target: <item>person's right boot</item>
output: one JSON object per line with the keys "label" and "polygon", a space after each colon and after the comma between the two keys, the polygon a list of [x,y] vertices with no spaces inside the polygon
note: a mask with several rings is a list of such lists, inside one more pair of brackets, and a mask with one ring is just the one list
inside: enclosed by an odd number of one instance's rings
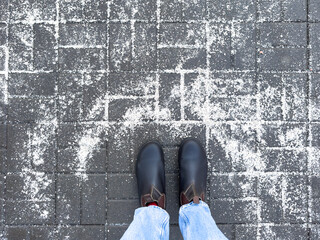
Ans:
{"label": "person's right boot", "polygon": [[179,188],[180,196],[180,204],[182,205],[187,204],[191,202],[198,203],[205,200],[206,185],[207,179],[207,161],[206,154],[203,148],[197,140],[193,139],[185,139],[180,146],[178,159],[179,163],[180,171],[179,178],[180,190]]}
{"label": "person's right boot", "polygon": [[136,173],[138,186],[138,190],[140,201],[142,207],[155,204],[164,209],[166,200],[165,193],[165,172],[163,151],[159,143],[151,142],[144,145],[140,150],[137,158],[136,169]]}

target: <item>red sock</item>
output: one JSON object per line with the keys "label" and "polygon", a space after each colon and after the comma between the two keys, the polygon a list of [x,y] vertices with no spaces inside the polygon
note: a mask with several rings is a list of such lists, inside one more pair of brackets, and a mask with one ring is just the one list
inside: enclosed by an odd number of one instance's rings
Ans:
{"label": "red sock", "polygon": [[147,206],[152,206],[150,205],[154,206],[158,206],[157,202],[150,202],[152,203],[148,203]]}

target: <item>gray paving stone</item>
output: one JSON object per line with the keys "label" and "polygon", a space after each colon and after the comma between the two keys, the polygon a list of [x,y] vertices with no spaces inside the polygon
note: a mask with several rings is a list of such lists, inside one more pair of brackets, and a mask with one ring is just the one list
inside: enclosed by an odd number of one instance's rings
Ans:
{"label": "gray paving stone", "polygon": [[306,180],[304,177],[296,176],[287,176],[283,177],[275,175],[261,179],[260,184],[259,190],[262,201],[261,218],[266,222],[273,222],[278,223],[283,222],[298,223],[302,222],[306,219],[307,215],[307,194],[306,189],[304,189],[303,185]]}
{"label": "gray paving stone", "polygon": [[183,239],[181,233],[179,226],[175,225],[170,225],[170,237],[172,237],[174,239],[181,240]]}
{"label": "gray paving stone", "polygon": [[84,3],[83,10],[83,14],[85,19],[88,20],[97,20],[97,21],[101,20],[106,20],[108,16],[108,1],[97,1],[99,2],[92,0],[86,0]]}
{"label": "gray paving stone", "polygon": [[6,148],[4,147],[6,147],[7,139],[7,129],[6,125],[2,124],[0,124],[0,147]]}
{"label": "gray paving stone", "polygon": [[5,234],[7,239],[13,240],[22,239],[27,239],[29,232],[27,228],[25,227],[8,227]]}
{"label": "gray paving stone", "polygon": [[230,175],[212,175],[210,181],[210,196],[212,199],[219,198],[236,198],[253,197],[257,197],[257,182],[258,182],[256,177],[248,176],[241,174],[234,174]]}
{"label": "gray paving stone", "polygon": [[79,23],[67,23],[65,24],[60,24],[59,29],[59,44],[69,46],[67,45],[78,46],[94,46],[98,45],[103,46],[107,43],[107,23],[85,23],[87,24]]}
{"label": "gray paving stone", "polygon": [[[30,200],[43,201],[54,198],[54,176],[51,174],[46,174],[38,178],[36,175],[29,175],[19,173],[17,174],[13,174],[7,175],[6,180],[6,195],[7,199],[15,201],[22,200]],[[35,185],[38,188],[35,190],[29,187],[28,186],[28,181]]]}
{"label": "gray paving stone", "polygon": [[5,149],[0,149],[0,173],[5,173],[7,170],[7,150]]}
{"label": "gray paving stone", "polygon": [[307,76],[304,74],[284,74],[283,77],[285,92],[285,104],[284,119],[290,121],[307,121],[307,104],[308,106],[307,99],[307,94],[308,96],[307,89]]}
{"label": "gray paving stone", "polygon": [[205,25],[201,23],[164,23],[160,25],[160,44],[167,45],[187,45],[200,46],[204,47],[205,45]]}
{"label": "gray paving stone", "polygon": [[320,12],[320,3],[316,0],[310,0],[309,5],[309,9],[310,13],[309,11],[310,20],[316,21],[314,20],[320,20],[319,14]]}
{"label": "gray paving stone", "polygon": [[8,1],[1,1],[0,4],[0,17],[1,15],[0,20],[2,21],[6,21],[8,17]]}
{"label": "gray paving stone", "polygon": [[108,174],[108,187],[107,185],[108,191],[108,199],[133,199],[131,198],[137,199],[139,198],[137,193],[137,189],[136,176],[132,174]]}
{"label": "gray paving stone", "polygon": [[143,98],[133,99],[119,98],[121,99],[116,99],[109,101],[109,105],[108,112],[109,120],[114,121],[130,121],[130,117],[133,117],[134,114],[141,111],[142,107],[146,109],[147,110],[143,110],[140,120],[145,121],[150,120],[155,118],[155,115],[151,114],[149,114],[153,112],[155,106],[153,105],[155,104],[154,99]]}
{"label": "gray paving stone", "polygon": [[284,209],[283,213],[285,222],[297,223],[301,223],[306,221],[308,212],[307,205],[307,190],[305,189],[306,179],[304,176],[291,176],[286,178],[287,183],[286,188],[285,200],[285,204],[290,207]]}
{"label": "gray paving stone", "polygon": [[[212,120],[252,120],[256,119],[256,109],[257,103],[256,99],[250,97],[246,98],[238,98],[222,95],[222,97],[211,95],[207,97],[208,99],[210,109],[206,111],[211,111],[210,118]],[[200,120],[204,117],[201,109],[205,107],[205,103],[206,99],[196,100],[192,101],[192,99],[197,97],[194,95],[204,94],[208,91],[211,91],[206,89],[205,80],[206,76],[201,75],[196,73],[189,73],[191,74],[186,74],[184,79],[186,92],[184,98],[189,99],[188,104],[185,108],[185,114],[186,119],[191,120]]]}
{"label": "gray paving stone", "polygon": [[1,47],[0,48],[0,71],[4,71],[5,70],[6,56],[5,49]]}
{"label": "gray paving stone", "polygon": [[55,88],[57,80],[56,81],[57,75],[54,73],[35,73],[37,74],[31,73],[9,73],[8,87],[8,91],[11,95],[32,96],[53,96],[55,93]]}
{"label": "gray paving stone", "polygon": [[70,175],[58,175],[57,179],[56,200],[56,206],[57,222],[61,224],[80,224],[80,180],[78,176]]}
{"label": "gray paving stone", "polygon": [[259,0],[258,2],[259,10],[258,12],[260,21],[280,21],[281,19],[281,1],[277,0],[273,1],[269,0]]}
{"label": "gray paving stone", "polygon": [[75,93],[75,94],[63,96],[59,97],[59,119],[60,119],[65,122],[74,122],[80,119],[81,119],[81,110],[83,102],[81,101],[82,93]]}
{"label": "gray paving stone", "polygon": [[281,80],[281,76],[279,74],[275,74],[265,73],[266,74],[261,74],[259,77],[260,85],[261,101],[260,103],[262,119],[267,120],[279,120],[283,119],[282,104],[282,94],[283,84]]}
{"label": "gray paving stone", "polygon": [[242,70],[251,70],[255,69],[255,53],[256,43],[255,45],[256,37],[256,30],[255,25],[250,23],[244,24],[234,24],[231,29],[232,33],[232,43],[232,53],[234,61],[234,68]]}
{"label": "gray paving stone", "polygon": [[52,70],[56,68],[57,51],[55,50],[56,46],[56,39],[55,26],[52,24],[35,24],[33,27],[34,35],[33,46],[34,44],[33,51],[34,69],[39,70]]}
{"label": "gray paving stone", "polygon": [[50,99],[46,99],[24,98],[11,98],[10,101],[10,106],[8,110],[8,118],[13,122],[35,122],[45,118],[47,122],[55,118],[55,104],[54,100]]}
{"label": "gray paving stone", "polygon": [[59,226],[57,229],[57,238],[60,239],[81,240],[94,239],[92,238],[101,239],[105,239],[105,230],[104,226],[96,225],[86,225],[84,226]]}
{"label": "gray paving stone", "polygon": [[300,48],[273,48],[271,49],[262,49],[262,50],[259,55],[260,62],[259,63],[259,68],[262,70],[277,70],[281,71],[300,70],[306,70],[307,64],[306,49]]}
{"label": "gray paving stone", "polygon": [[107,233],[107,239],[121,239],[121,238],[126,230],[127,230],[128,226],[126,225],[124,226],[108,226]]}
{"label": "gray paving stone", "polygon": [[64,73],[59,73],[58,78],[59,105],[59,118],[63,121],[75,121],[81,118],[81,109],[83,101],[82,102],[83,90],[83,75],[79,73]]}
{"label": "gray paving stone", "polygon": [[209,30],[208,34],[209,38],[210,53],[209,58],[210,56],[210,66],[212,70],[221,70],[230,69],[232,65],[231,60],[231,41],[232,43],[231,36],[230,26],[229,24],[221,23],[210,23],[209,26]]}
{"label": "gray paving stone", "polygon": [[135,1],[131,0],[127,1],[123,0],[114,0],[110,5],[110,9],[111,13],[110,15],[110,19],[115,20],[126,20],[131,19],[142,20],[155,21],[156,19],[156,6],[157,2],[154,0],[146,2],[145,2],[141,0]]}
{"label": "gray paving stone", "polygon": [[312,193],[312,197],[316,198],[320,198],[320,178],[315,176],[312,176],[311,179],[311,185]]}
{"label": "gray paving stone", "polygon": [[192,137],[197,139],[203,144],[205,144],[205,126],[199,124],[193,125],[195,124],[177,124],[176,126],[164,124],[160,124],[162,125],[159,125],[159,132],[162,135],[158,135],[158,139],[160,143],[161,143],[165,146],[178,146],[181,144],[182,140],[188,137]]}
{"label": "gray paving stone", "polygon": [[[5,183],[5,179],[3,174],[0,174],[0,185],[1,183],[0,192],[0,204],[1,202],[0,211],[0,225],[2,225],[4,221],[3,212],[4,212],[3,209],[4,205],[3,207],[5,192],[4,193]],[[1,229],[0,231],[1,233]]]}
{"label": "gray paving stone", "polygon": [[306,21],[307,19],[307,2],[302,0],[295,0],[291,1],[283,1],[282,5],[283,11],[283,17],[285,21]]}
{"label": "gray paving stone", "polygon": [[261,152],[261,158],[265,165],[264,170],[268,172],[305,172],[307,169],[307,162],[308,156],[306,151],[302,150],[298,150],[276,149],[263,149]]}
{"label": "gray paving stone", "polygon": [[33,224],[54,224],[54,201],[36,202],[27,201],[23,201],[6,201],[5,204],[6,224],[10,225]]}
{"label": "gray paving stone", "polygon": [[179,179],[178,174],[167,174],[166,177],[166,204],[166,211],[169,213],[170,217],[170,224],[178,224],[179,222],[179,209],[180,205],[179,200]]}
{"label": "gray paving stone", "polygon": [[231,120],[240,120],[246,121],[255,120],[257,117],[257,103],[256,99],[252,98],[243,99],[239,98],[214,97],[213,97],[209,99],[209,101],[211,105],[216,106],[217,109],[215,109],[216,113],[216,115],[212,114],[211,120],[226,120],[228,121]]}
{"label": "gray paving stone", "polygon": [[81,2],[74,0],[68,1],[70,0],[59,0],[60,15],[61,19],[66,20],[79,20],[83,18],[83,9],[82,2]]}
{"label": "gray paving stone", "polygon": [[319,162],[317,158],[316,157],[316,153],[319,149],[319,147],[311,147],[310,149],[311,151],[309,157],[309,161],[308,172],[309,170],[311,174],[317,175],[319,171],[318,172],[319,166]]}
{"label": "gray paving stone", "polygon": [[46,227],[39,226],[37,227],[32,227],[30,230],[30,240],[43,240],[53,238],[55,238],[55,235],[54,228],[49,226],[50,227],[44,226]]}
{"label": "gray paving stone", "polygon": [[79,124],[69,123],[70,124],[66,123],[64,124],[60,124],[58,130],[58,136],[57,143],[58,141],[58,146],[62,148],[64,147],[73,146],[78,146],[77,137],[84,128],[83,126]]}
{"label": "gray paving stone", "polygon": [[267,238],[273,235],[274,239],[281,239],[288,240],[293,238],[300,239],[308,239],[308,232],[307,228],[302,226],[297,225],[285,226],[277,225],[275,226],[262,226],[259,231],[262,238]]}
{"label": "gray paving stone", "polygon": [[31,132],[31,128],[30,124],[18,124],[13,125],[9,124],[7,128],[8,134],[7,132],[8,137],[7,144],[8,144],[7,153],[7,159],[6,166],[8,171],[20,171],[24,168],[30,165],[30,159],[28,162],[28,157],[30,153],[30,148],[27,148],[29,147],[25,145],[25,142],[29,142],[30,138],[29,133]]}
{"label": "gray paving stone", "polygon": [[257,201],[253,200],[244,200],[238,199],[236,200],[216,200],[212,201],[211,211],[216,223],[252,223],[256,222],[257,218]]}
{"label": "gray paving stone", "polygon": [[133,218],[135,209],[139,207],[140,207],[139,201],[137,200],[108,200],[108,202],[107,223],[110,225],[117,225],[130,224]]}
{"label": "gray paving stone", "polygon": [[133,159],[133,162],[132,169],[134,169],[133,166],[135,166],[136,160],[140,149],[145,143],[157,140],[163,146],[167,143],[165,142],[159,141],[158,135],[159,131],[159,125],[154,123],[150,124],[145,123],[140,125],[139,125],[130,131],[130,135],[131,139],[130,148],[132,148],[132,155],[131,159]]}
{"label": "gray paving stone", "polygon": [[132,154],[130,149],[129,146],[131,146],[131,139],[126,137],[130,134],[130,133],[128,129],[123,130],[120,125],[115,124],[110,127],[108,136],[107,151],[107,171],[110,172],[133,172],[133,166],[130,164],[128,164],[127,159],[132,159]]}
{"label": "gray paving stone", "polygon": [[[184,91],[185,89],[184,99],[192,99],[194,98],[194,94],[199,95],[206,94],[206,87],[204,81],[205,76],[203,74],[193,73],[189,73],[184,75]],[[188,120],[201,120],[202,116],[201,111],[199,114],[198,110],[205,107],[204,105],[206,100],[205,98],[197,101],[190,101],[190,104],[185,104],[187,105],[182,107],[184,107],[185,118]]]}
{"label": "gray paving stone", "polygon": [[105,57],[106,55],[106,51],[105,49],[95,48],[62,48],[64,49],[59,49],[59,68],[62,70],[81,70],[85,69],[90,70],[104,70],[106,67]]}
{"label": "gray paving stone", "polygon": [[177,173],[179,170],[178,158],[178,154],[179,148],[175,147],[167,147],[163,148],[164,157],[165,161],[165,168],[167,173]]}
{"label": "gray paving stone", "polygon": [[[0,92],[0,105],[1,103],[0,107],[3,107],[4,107],[5,103],[4,105],[5,101],[5,95],[6,93],[3,88]],[[4,74],[0,74],[0,83],[3,87],[4,86],[7,84],[7,80],[5,75]],[[1,112],[2,109],[0,108],[0,120],[1,118],[1,117],[5,117],[1,115],[3,114],[5,114]]]}
{"label": "gray paving stone", "polygon": [[132,70],[132,63],[131,65],[132,57],[132,52],[131,29],[129,23],[110,23],[109,49],[110,70],[117,71],[121,70],[126,71]]}
{"label": "gray paving stone", "polygon": [[83,74],[78,72],[65,72],[61,71],[63,72],[59,72],[57,76],[58,84],[58,93],[62,95],[62,94],[67,95],[65,94],[72,93],[81,92],[82,90]]}
{"label": "gray paving stone", "polygon": [[160,19],[163,20],[173,22],[181,21],[182,19],[182,2],[178,0],[161,0],[160,11]]}
{"label": "gray paving stone", "polygon": [[[67,148],[59,149],[57,156],[57,170],[60,172],[65,172],[65,173],[78,171],[80,163],[79,154],[78,154],[80,150],[78,147],[69,147]],[[86,164],[86,172],[99,173],[105,172],[106,150],[107,149],[99,148],[93,152],[91,157],[88,160]]]}
{"label": "gray paving stone", "polygon": [[[100,148],[106,148],[106,144],[104,140],[105,138],[105,131],[102,131],[99,126],[93,125],[89,123],[87,124],[67,123],[63,123],[58,126],[57,133],[57,139],[58,147],[64,149],[62,148],[71,147],[79,147],[81,142],[80,141],[83,136],[81,135],[81,131],[88,131],[88,136],[92,137],[97,138],[97,146],[93,149],[94,151]],[[83,141],[81,145],[84,145]]]}
{"label": "gray paving stone", "polygon": [[311,142],[312,146],[320,146],[320,124],[314,123],[316,124],[311,124],[311,132],[312,140]]}
{"label": "gray paving stone", "polygon": [[132,54],[132,59],[133,69],[137,71],[151,71],[156,69],[156,61],[157,51],[156,47],[157,37],[157,31],[156,24],[142,23],[136,23],[134,27],[135,29],[134,48]]}
{"label": "gray paving stone", "polygon": [[218,227],[225,236],[229,239],[234,239],[235,237],[234,238],[235,233],[234,226],[236,225],[230,224],[220,224],[218,223],[217,225]]}
{"label": "gray paving stone", "polygon": [[162,48],[158,50],[158,63],[159,69],[164,70],[180,68],[185,69],[191,69],[189,70],[200,68],[205,68],[206,60],[206,51],[203,49],[188,49],[168,48]]}
{"label": "gray paving stone", "polygon": [[243,240],[248,239],[257,239],[257,227],[251,226],[235,225],[235,239]]}
{"label": "gray paving stone", "polygon": [[320,60],[319,46],[320,32],[319,34],[320,28],[320,24],[318,23],[313,23],[315,24],[310,24],[310,44],[312,48],[311,51],[311,69],[314,70],[318,70],[320,69],[319,58]]}
{"label": "gray paving stone", "polygon": [[106,201],[106,190],[105,175],[101,174],[101,175],[96,174],[94,175],[88,175],[87,177],[88,179],[82,183],[82,188],[81,199],[82,205],[81,224],[105,224],[105,219],[106,211],[105,213]]}
{"label": "gray paving stone", "polygon": [[3,101],[1,102],[0,100],[0,121],[6,121],[7,119],[7,110],[6,106],[3,102]]}
{"label": "gray paving stone", "polygon": [[217,172],[231,172],[232,170],[232,158],[228,157],[223,147],[222,147],[220,142],[213,136],[212,135],[208,143],[209,153],[208,159],[211,164],[212,170],[212,171]]}
{"label": "gray paving stone", "polygon": [[311,74],[311,80],[310,78],[311,83],[310,96],[312,98],[319,98],[320,96],[320,74],[314,73],[316,74]]}
{"label": "gray paving stone", "polygon": [[255,6],[256,4],[252,1],[244,0],[238,1],[234,0],[222,1],[215,0],[213,1],[207,1],[208,14],[209,18],[215,21],[220,21],[224,22],[233,20],[238,21],[251,21],[255,20]]}
{"label": "gray paving stone", "polygon": [[97,121],[106,120],[106,112],[104,104],[102,102],[106,97],[107,86],[106,88],[108,79],[107,78],[107,74],[101,73],[92,72],[90,73],[85,73],[83,79],[83,85],[82,90],[83,92],[82,101],[83,99],[81,119],[89,121]]}
{"label": "gray paving stone", "polygon": [[130,19],[132,16],[131,6],[130,6],[132,3],[130,0],[127,5],[124,0],[116,0],[114,2],[113,0],[110,7],[111,13],[110,18],[113,19],[119,19],[117,20],[124,19]]}
{"label": "gray paving stone", "polygon": [[262,146],[275,147],[289,146],[290,147],[306,146],[307,142],[307,132],[304,124],[298,124],[278,125],[271,124],[267,125],[263,125],[261,140],[261,142]]}
{"label": "gray paving stone", "polygon": [[206,9],[207,1],[205,0],[194,0],[196,1],[190,0],[185,0],[187,1],[182,1],[182,20],[202,20],[206,18],[207,13]]}
{"label": "gray paving stone", "polygon": [[310,119],[313,121],[319,121],[319,115],[320,103],[320,99],[316,99],[318,98],[315,99],[311,99],[310,103],[311,107],[311,112],[310,110],[311,114]]}
{"label": "gray paving stone", "polygon": [[160,89],[159,93],[160,111],[160,119],[167,120],[180,120],[181,118],[181,103],[180,105],[181,97],[180,85],[181,83],[181,77],[179,74],[173,73],[162,73],[164,74],[160,74],[159,81]]}
{"label": "gray paving stone", "polygon": [[109,95],[122,96],[137,96],[154,95],[156,90],[156,75],[152,73],[148,74],[142,73],[137,73],[126,72],[122,73],[110,73],[108,80],[108,91]]}
{"label": "gray paving stone", "polygon": [[[257,149],[257,131],[251,126],[241,126],[238,124],[217,124],[210,127],[210,138],[208,144],[208,158],[211,164],[212,170],[216,172],[233,172],[231,171],[239,172],[246,171],[251,168],[253,169],[257,169],[260,167],[246,163],[250,160],[252,156],[255,160],[258,156]],[[234,148],[237,150],[232,151],[232,156],[230,156],[230,149],[226,151],[225,146],[228,146],[229,142],[235,142]],[[251,154],[248,157],[248,151]]]}
{"label": "gray paving stone", "polygon": [[9,70],[33,70],[32,57],[32,26],[25,24],[13,24],[9,26],[8,38],[10,55],[9,56]]}
{"label": "gray paving stone", "polygon": [[0,24],[0,46],[4,46],[7,42],[7,25],[5,24]]}
{"label": "gray paving stone", "polygon": [[266,176],[260,179],[259,180],[259,194],[261,201],[261,210],[260,212],[261,216],[261,220],[264,222],[272,222],[277,223],[281,222],[282,218],[282,210],[281,187],[281,176],[278,176],[274,175],[272,176]]}
{"label": "gray paving stone", "polygon": [[260,35],[259,37],[261,46],[266,47],[291,46],[302,46],[306,47],[307,43],[307,27],[306,23],[259,23]]}
{"label": "gray paving stone", "polygon": [[319,238],[320,236],[320,226],[318,225],[311,225],[310,238],[311,240],[315,240]]}
{"label": "gray paving stone", "polygon": [[313,199],[312,204],[311,212],[311,216],[312,222],[317,223],[319,223],[320,221],[320,199]]}
{"label": "gray paving stone", "polygon": [[257,94],[258,90],[257,84],[257,80],[253,72],[249,72],[243,71],[245,72],[235,72],[231,73],[227,72],[228,73],[215,72],[211,74],[210,85],[210,89],[214,95],[221,96],[253,96]]}
{"label": "gray paving stone", "polygon": [[26,20],[32,16],[37,20],[55,20],[56,18],[56,1],[54,0],[38,0],[34,1],[28,0],[14,0],[9,2],[10,19],[14,21],[25,20]]}

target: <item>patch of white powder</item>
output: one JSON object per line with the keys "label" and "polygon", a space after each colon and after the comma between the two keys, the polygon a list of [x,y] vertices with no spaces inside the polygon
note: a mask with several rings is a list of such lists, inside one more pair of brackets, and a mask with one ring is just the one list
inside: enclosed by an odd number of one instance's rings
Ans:
{"label": "patch of white powder", "polygon": [[83,134],[80,134],[78,142],[79,146],[79,149],[77,153],[77,163],[76,174],[84,180],[85,180],[89,179],[86,173],[87,170],[88,160],[93,157],[93,152],[98,149],[99,145],[100,144],[102,140],[100,136],[99,136],[103,131],[103,130],[107,128],[105,125],[101,125],[96,128],[97,127],[91,127],[85,130]]}
{"label": "patch of white powder", "polygon": [[48,196],[47,191],[48,187],[50,187],[52,183],[52,178],[49,178],[47,173],[35,171],[26,167],[22,169],[23,170],[19,173],[20,177],[24,180],[24,186],[22,191],[23,195],[25,195],[28,200],[35,201],[48,201],[50,200],[50,196]]}

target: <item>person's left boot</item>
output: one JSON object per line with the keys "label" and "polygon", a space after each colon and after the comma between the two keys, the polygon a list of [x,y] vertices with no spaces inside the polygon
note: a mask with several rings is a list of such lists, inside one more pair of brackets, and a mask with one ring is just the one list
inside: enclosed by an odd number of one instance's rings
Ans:
{"label": "person's left boot", "polygon": [[199,204],[200,200],[205,201],[205,197],[207,177],[207,161],[206,154],[203,148],[199,142],[195,139],[188,138],[184,140],[180,146],[178,159],[180,171],[179,178],[180,205],[187,204],[191,202]]}
{"label": "person's left boot", "polygon": [[136,169],[136,173],[138,185],[138,189],[141,206],[147,206],[151,203],[155,203],[161,208],[165,209],[165,173],[164,162],[163,151],[159,143],[154,142],[150,142],[143,146],[140,151],[137,158]]}

